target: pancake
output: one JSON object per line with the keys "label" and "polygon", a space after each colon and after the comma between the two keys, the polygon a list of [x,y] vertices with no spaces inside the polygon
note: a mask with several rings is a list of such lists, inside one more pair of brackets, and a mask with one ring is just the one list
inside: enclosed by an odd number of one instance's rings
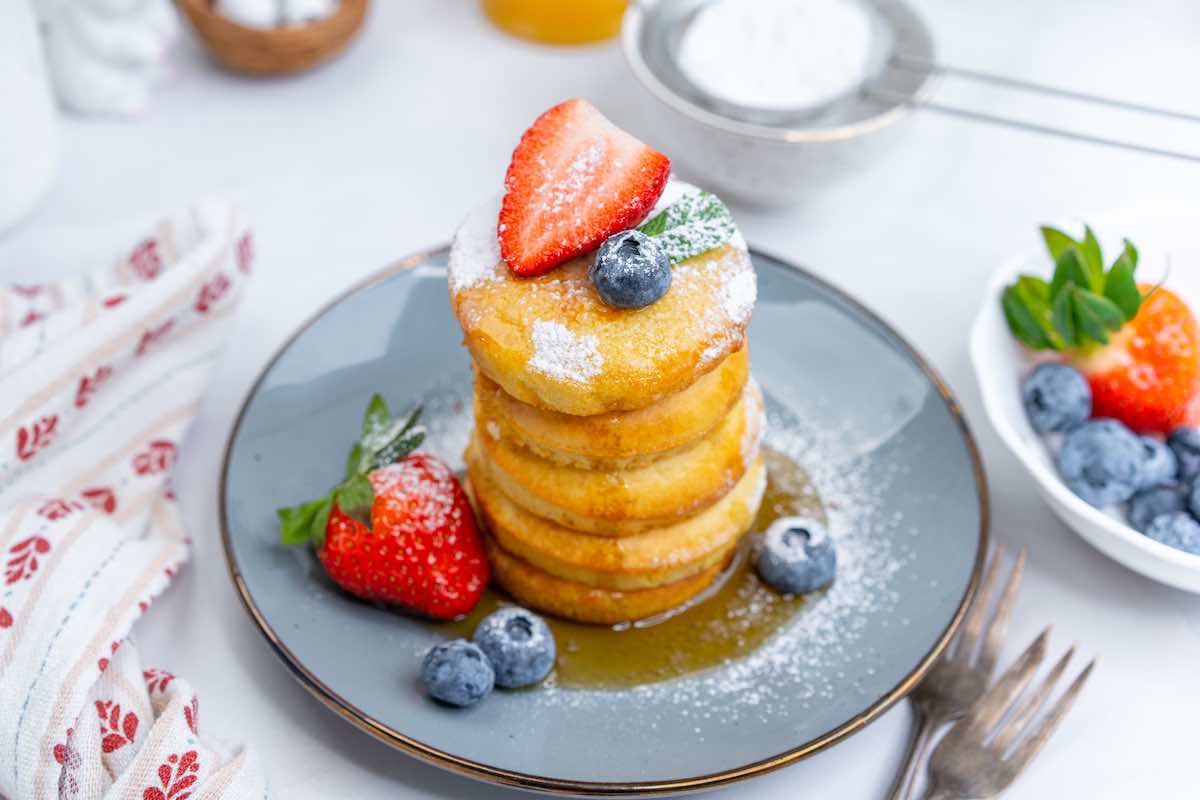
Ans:
{"label": "pancake", "polygon": [[520,604],[547,613],[582,622],[601,624],[613,624],[646,618],[678,607],[710,586],[719,575],[729,559],[682,580],[659,587],[634,591],[615,591],[590,587],[555,577],[506,552],[487,536],[486,542],[493,579]]}
{"label": "pancake", "polygon": [[487,377],[476,371],[474,394],[476,427],[483,432],[498,427],[501,437],[510,439],[548,460],[585,469],[624,468],[645,464],[668,452],[687,445],[713,430],[722,420],[741,396],[749,371],[748,349],[743,347],[729,356],[690,387],[643,409],[587,416],[576,416],[536,408],[513,398]]}
{"label": "pancake", "polygon": [[633,536],[618,538],[597,536],[569,530],[527,512],[504,495],[481,467],[478,450],[471,446],[466,455],[467,467],[478,509],[492,538],[506,551],[555,576],[594,587],[616,590],[635,590],[659,586],[682,579],[723,561],[753,523],[765,486],[765,469],[760,457],[737,485],[723,498],[699,514],[675,524]]}
{"label": "pancake", "polygon": [[718,427],[692,445],[646,465],[624,470],[592,471],[552,463],[500,437],[473,429],[471,441],[479,448],[487,475],[510,499],[536,515],[574,530],[604,536],[625,536],[668,525],[692,515],[720,500],[742,477],[757,454],[764,423],[762,397],[755,382],[748,383],[742,397]]}
{"label": "pancake", "polygon": [[[731,242],[673,266],[671,287],[660,300],[642,309],[619,309],[603,303],[586,274],[595,253],[571,260],[545,274],[528,278],[515,277],[500,258],[496,236],[498,197],[474,210],[458,231],[450,252],[448,275],[452,306],[464,333],[464,341],[480,371],[521,402],[562,413],[583,416],[640,409],[687,388],[742,346],[756,295],[756,276],[743,240],[737,235]],[[675,182],[663,194],[677,196],[686,185]]]}

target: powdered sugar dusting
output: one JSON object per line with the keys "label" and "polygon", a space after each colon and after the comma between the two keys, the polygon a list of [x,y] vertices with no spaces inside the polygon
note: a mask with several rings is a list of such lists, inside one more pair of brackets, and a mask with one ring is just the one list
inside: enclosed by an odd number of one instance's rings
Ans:
{"label": "powdered sugar dusting", "polygon": [[612,705],[613,692],[632,692],[634,705],[673,717],[678,715],[695,720],[697,740],[709,724],[724,727],[740,721],[777,722],[795,713],[797,698],[803,708],[820,708],[834,698],[835,684],[842,684],[847,675],[873,675],[877,651],[862,635],[871,617],[893,613],[899,597],[894,584],[908,557],[898,552],[888,531],[903,524],[898,516],[879,513],[880,498],[886,488],[868,479],[863,461],[848,465],[836,450],[839,435],[809,429],[791,413],[769,410],[764,444],[803,464],[824,503],[838,550],[838,575],[830,590],[813,596],[798,614],[752,655],[711,670],[667,681],[618,690],[576,689],[551,686],[539,690],[539,703],[583,712]]}
{"label": "powdered sugar dusting", "polygon": [[722,308],[730,321],[738,325],[743,325],[748,322],[756,299],[756,277],[753,271],[748,270],[734,274],[723,286]]}
{"label": "powdered sugar dusting", "polygon": [[473,379],[469,371],[458,371],[448,375],[424,392],[414,404],[423,406],[422,421],[428,433],[420,449],[433,453],[446,462],[453,470],[458,471],[464,468],[463,454],[466,448],[473,424],[469,388]]}
{"label": "powdered sugar dusting", "polygon": [[531,334],[535,352],[528,362],[530,369],[561,381],[586,384],[602,370],[603,360],[598,350],[598,338],[593,335],[578,336],[558,321],[538,320],[533,323]]}
{"label": "powdered sugar dusting", "polygon": [[477,207],[468,216],[457,232],[450,252],[448,264],[448,280],[451,292],[456,293],[486,281],[493,280],[504,275],[507,270],[501,258],[497,233],[497,222],[501,201],[499,195]]}

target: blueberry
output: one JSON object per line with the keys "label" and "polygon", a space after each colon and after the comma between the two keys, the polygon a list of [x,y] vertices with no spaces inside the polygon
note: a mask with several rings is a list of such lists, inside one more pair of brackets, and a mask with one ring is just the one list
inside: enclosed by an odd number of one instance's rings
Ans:
{"label": "blueberry", "polygon": [[1142,466],[1141,488],[1147,488],[1172,483],[1176,480],[1178,471],[1178,463],[1175,453],[1165,444],[1149,436],[1142,436],[1141,440],[1145,456]]}
{"label": "blueberry", "polygon": [[1068,433],[1063,442],[1058,458],[1059,470],[1067,486],[1088,503],[1096,507],[1125,502],[1142,486],[1143,466],[1146,460],[1145,449],[1139,437],[1118,421],[1110,419],[1093,419]]}
{"label": "blueberry", "polygon": [[665,251],[651,238],[636,230],[627,230],[611,235],[601,246],[589,270],[589,277],[603,300],[610,305],[621,308],[642,308],[655,302],[665,294],[671,285],[672,276],[670,260]]}
{"label": "blueberry", "polygon": [[472,640],[490,659],[495,671],[497,685],[507,688],[516,688],[535,684],[547,676],[555,663],[556,647],[552,632],[542,618],[521,607],[505,607],[487,616],[478,626]]}
{"label": "blueberry", "polygon": [[1181,492],[1186,492],[1186,505],[1188,510],[1200,520],[1200,514],[1197,513],[1200,511],[1200,477],[1190,483],[1190,485],[1185,485],[1186,489],[1181,489]]}
{"label": "blueberry", "polygon": [[1023,385],[1022,390],[1024,405],[1032,426],[1040,433],[1065,432],[1077,427],[1090,417],[1092,406],[1092,394],[1088,382],[1078,370],[1064,364],[1046,363],[1036,368]]}
{"label": "blueberry", "polygon": [[1162,515],[1185,510],[1188,500],[1187,494],[1182,486],[1164,485],[1146,489],[1137,493],[1129,500],[1128,516],[1130,524],[1139,531],[1145,533],[1155,519]]}
{"label": "blueberry", "polygon": [[427,692],[436,699],[451,705],[462,707],[473,705],[492,691],[495,681],[493,668],[484,652],[474,644],[464,639],[459,639],[438,644],[426,654],[422,667],[422,679]]}
{"label": "blueberry", "polygon": [[1200,475],[1200,429],[1183,427],[1179,427],[1172,430],[1167,439],[1167,444],[1177,456],[1180,480],[1184,482],[1190,482]]}
{"label": "blueberry", "polygon": [[764,581],[781,592],[797,594],[811,592],[829,585],[833,581],[836,569],[836,554],[833,540],[824,524],[817,520],[805,517],[783,517],[773,522],[766,532],[756,560],[757,571]]}
{"label": "blueberry", "polygon": [[1188,513],[1180,511],[1158,516],[1145,532],[1148,537],[1168,546],[1187,552],[1200,555],[1200,523]]}

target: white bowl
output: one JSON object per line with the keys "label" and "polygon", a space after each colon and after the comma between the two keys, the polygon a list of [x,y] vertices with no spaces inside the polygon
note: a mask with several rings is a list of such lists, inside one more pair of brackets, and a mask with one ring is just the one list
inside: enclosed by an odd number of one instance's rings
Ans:
{"label": "white bowl", "polygon": [[[1060,478],[1049,441],[1031,428],[1021,400],[1021,381],[1035,363],[1029,351],[1019,345],[1009,331],[1000,304],[1000,292],[1017,274],[1026,272],[1048,278],[1053,268],[1040,239],[1031,236],[1029,249],[1003,264],[991,277],[970,336],[970,354],[986,413],[1000,438],[1022,464],[1055,514],[1082,538],[1114,560],[1158,582],[1200,594],[1200,557],[1155,542],[1127,524],[1120,509],[1095,509],[1072,492]],[[1103,246],[1108,264],[1119,251],[1122,236],[1127,236],[1138,246],[1141,255],[1138,276],[1140,282],[1156,282],[1167,273],[1168,257],[1174,266],[1166,284],[1194,309],[1200,309],[1200,246],[1194,239],[1194,223],[1181,218],[1134,218],[1130,215],[1107,215],[1104,221],[1097,217],[1090,221]],[[1082,233],[1082,222],[1058,225],[1074,235]]]}

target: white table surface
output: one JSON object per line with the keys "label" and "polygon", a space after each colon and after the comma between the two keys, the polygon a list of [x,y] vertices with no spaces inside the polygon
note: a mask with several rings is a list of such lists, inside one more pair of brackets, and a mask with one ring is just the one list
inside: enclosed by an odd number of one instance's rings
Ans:
{"label": "white table surface", "polygon": [[[249,81],[213,69],[191,40],[181,46],[179,74],[139,122],[67,121],[61,175],[40,210],[0,242],[0,280],[54,276],[96,264],[119,249],[130,224],[214,191],[234,197],[253,215],[260,260],[233,339],[184,450],[176,482],[196,544],[195,559],[137,629],[146,662],[188,676],[202,694],[208,732],[250,743],[264,759],[276,797],[502,798],[505,792],[427,767],[357,732],[313,701],[270,652],[235,598],[220,549],[216,513],[219,460],[234,415],[255,374],[294,327],[333,294],[399,255],[446,240],[469,206],[498,187],[518,134],[537,113],[567,96],[585,96],[637,133],[633,87],[616,45],[568,50],[529,47],[492,31],[469,0],[378,1],[363,36],[343,59],[310,75],[288,81]],[[1054,519],[988,427],[968,368],[965,337],[989,269],[1030,240],[1037,222],[1099,210],[1196,208],[1200,167],[920,114],[907,122],[907,136],[885,157],[784,212],[734,209],[750,242],[809,266],[876,309],[927,355],[957,392],[982,447],[991,486],[996,538],[1031,549],[1031,560],[1006,656],[1011,658],[1042,626],[1053,622],[1055,650],[1078,640],[1085,655],[1099,654],[1100,668],[1059,734],[1008,797],[1195,797],[1195,760],[1200,734],[1200,599],[1140,578],[1091,549]],[[920,0],[946,61],[1200,111],[1200,7],[1190,0],[1015,0],[1005,3]],[[858,735],[805,763],[723,791],[726,797],[880,797],[899,756],[910,713],[901,705]],[[947,81],[940,97],[1180,147],[1196,140],[1195,128],[1030,102],[1004,92]]]}

